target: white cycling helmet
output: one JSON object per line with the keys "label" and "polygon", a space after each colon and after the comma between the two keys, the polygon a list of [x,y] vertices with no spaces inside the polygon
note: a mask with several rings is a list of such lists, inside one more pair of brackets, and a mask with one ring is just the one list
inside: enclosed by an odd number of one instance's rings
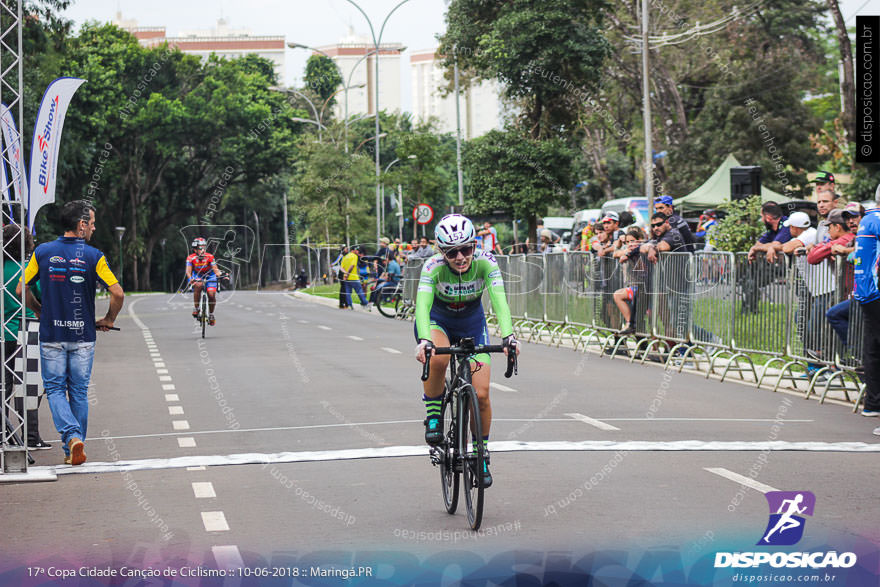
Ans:
{"label": "white cycling helmet", "polygon": [[207,243],[205,239],[200,237],[196,237],[192,242],[191,247],[192,245],[192,248],[202,247],[206,247]]}
{"label": "white cycling helmet", "polygon": [[443,217],[438,223],[435,228],[435,240],[437,245],[441,250],[455,247],[467,244],[475,241],[476,237],[476,232],[473,224],[469,219],[462,215],[458,214],[450,214]]}

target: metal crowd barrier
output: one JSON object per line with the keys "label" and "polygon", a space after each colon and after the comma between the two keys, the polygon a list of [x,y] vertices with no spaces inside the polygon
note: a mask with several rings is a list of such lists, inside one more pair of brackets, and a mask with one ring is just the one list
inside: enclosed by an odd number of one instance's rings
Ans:
{"label": "metal crowd barrier", "polygon": [[[743,381],[749,373],[757,386],[775,376],[774,391],[785,381],[807,383],[807,398],[824,379],[823,401],[831,389],[842,390],[847,401],[852,401],[848,392],[861,390],[857,372],[860,367],[863,331],[859,304],[852,303],[842,311],[849,321],[846,344],[826,319],[830,307],[851,297],[853,266],[839,256],[821,265],[809,265],[803,255],[790,258],[781,254],[771,263],[762,255],[750,262],[746,253],[711,252],[685,253],[661,253],[655,263],[642,254],[623,263],[611,257],[600,257],[591,252],[560,253],[498,256],[516,334],[522,338],[558,345],[565,341],[578,351],[593,347],[612,356],[629,356],[630,361],[662,360],[681,371],[687,362],[709,375],[737,373]],[[630,304],[635,332],[622,334],[622,313],[614,301],[614,292],[629,287],[635,294]],[[404,272],[405,296],[414,300],[419,267],[408,264]],[[806,378],[801,370],[808,362],[817,365],[816,373]],[[483,300],[490,324],[498,324],[487,300]],[[762,369],[757,368],[754,360],[760,355],[766,360]]]}

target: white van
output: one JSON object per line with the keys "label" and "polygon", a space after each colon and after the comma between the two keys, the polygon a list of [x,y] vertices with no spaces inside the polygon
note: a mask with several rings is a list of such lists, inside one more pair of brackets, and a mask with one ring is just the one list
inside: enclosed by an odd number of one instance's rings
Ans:
{"label": "white van", "polygon": [[643,197],[629,197],[627,198],[620,198],[606,201],[602,206],[601,210],[603,215],[608,212],[612,211],[617,212],[628,211],[633,214],[635,224],[644,228],[648,226],[650,222],[651,211],[649,210],[647,199]]}
{"label": "white van", "polygon": [[560,236],[560,244],[567,249],[567,246],[570,241],[572,233],[572,227],[574,223],[574,219],[571,217],[550,217],[548,216],[543,218],[544,224],[544,228],[552,231]]}

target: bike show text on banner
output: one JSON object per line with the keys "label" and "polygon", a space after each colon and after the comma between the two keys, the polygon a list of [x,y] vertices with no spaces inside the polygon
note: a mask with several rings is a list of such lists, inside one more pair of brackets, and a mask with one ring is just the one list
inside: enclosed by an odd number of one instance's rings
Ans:
{"label": "bike show text on banner", "polygon": [[22,140],[16,126],[13,114],[5,104],[0,104],[0,125],[6,148],[6,158],[11,166],[13,187],[16,201],[27,202],[28,187],[22,148]]}
{"label": "bike show text on banner", "polygon": [[34,129],[30,166],[30,187],[27,201],[28,221],[27,226],[32,229],[35,216],[42,206],[55,201],[56,174],[60,142],[65,115],[73,95],[86,80],[66,77],[54,80],[48,87],[43,96]]}

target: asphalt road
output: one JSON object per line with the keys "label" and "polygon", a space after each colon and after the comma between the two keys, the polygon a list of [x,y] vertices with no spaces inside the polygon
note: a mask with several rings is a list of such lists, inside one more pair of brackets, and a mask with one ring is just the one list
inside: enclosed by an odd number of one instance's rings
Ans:
{"label": "asphalt road", "polygon": [[[95,567],[175,568],[207,566],[283,567],[288,575],[301,570],[298,564],[364,566],[395,584],[418,583],[416,569],[438,569],[452,580],[479,568],[566,568],[570,561],[603,554],[624,557],[602,571],[610,576],[673,577],[676,564],[687,574],[718,550],[753,550],[768,521],[767,490],[812,491],[817,504],[799,548],[854,550],[869,573],[878,574],[877,439],[870,433],[880,422],[852,414],[851,408],[763,390],[537,344],[524,344],[518,377],[504,380],[500,364],[493,375],[492,488],[488,490],[482,533],[470,533],[463,511],[451,517],[442,507],[438,471],[430,465],[423,439],[420,367],[413,358],[412,323],[331,307],[277,293],[227,292],[205,340],[200,339],[185,298],[164,295],[128,297],[116,332],[100,333],[93,374],[86,466],[61,466],[62,454],[46,405],[41,411],[41,430],[56,448],[35,453],[38,471],[56,470],[56,482],[0,484],[0,584],[18,583],[32,569]],[[678,562],[667,568],[650,558],[660,552]],[[248,580],[227,578],[223,584],[248,584]]]}

